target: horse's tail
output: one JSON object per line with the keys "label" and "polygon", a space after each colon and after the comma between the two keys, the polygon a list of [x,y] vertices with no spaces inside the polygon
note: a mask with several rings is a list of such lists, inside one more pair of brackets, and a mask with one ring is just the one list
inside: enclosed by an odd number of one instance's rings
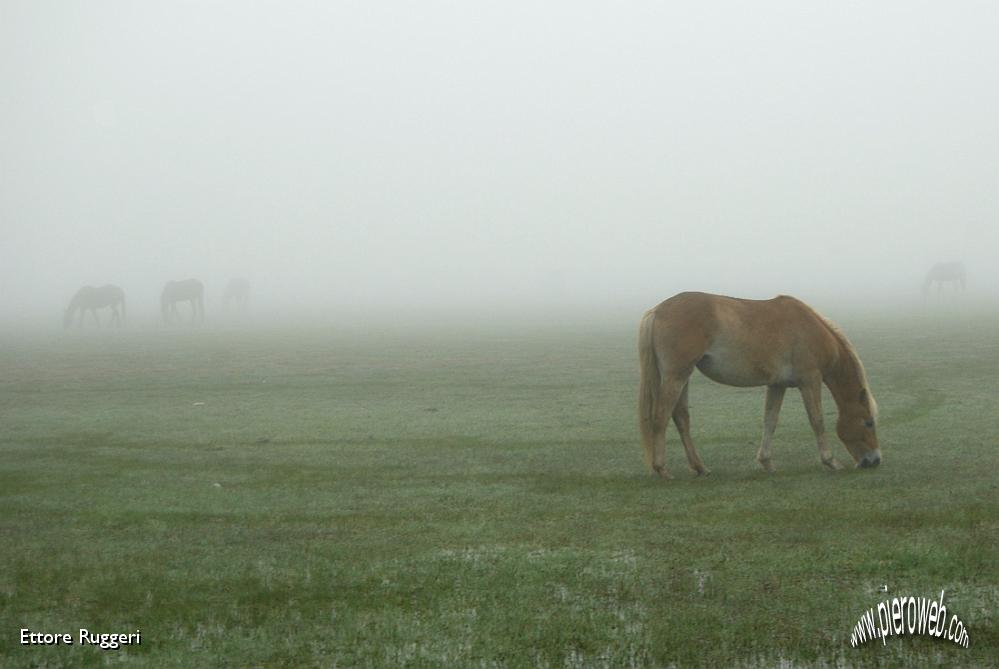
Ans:
{"label": "horse's tail", "polygon": [[640,367],[640,381],[638,414],[645,460],[648,466],[653,467],[653,445],[654,425],[661,384],[661,377],[654,345],[653,334],[655,319],[655,310],[648,310],[641,320],[638,342]]}

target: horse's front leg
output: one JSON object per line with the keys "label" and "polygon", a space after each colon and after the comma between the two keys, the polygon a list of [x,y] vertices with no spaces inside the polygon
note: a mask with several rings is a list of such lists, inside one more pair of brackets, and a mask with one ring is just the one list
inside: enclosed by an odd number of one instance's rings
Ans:
{"label": "horse's front leg", "polygon": [[811,425],[816,437],[817,445],[821,460],[824,465],[833,470],[842,469],[842,465],[833,457],[828,447],[825,434],[824,423],[821,406],[821,381],[813,380],[801,385],[800,390],[807,414]]}
{"label": "horse's front leg", "polygon": [[769,385],[766,392],[764,421],[762,442],[757,455],[757,460],[767,472],[772,474],[775,470],[772,464],[772,453],[771,449],[775,431],[778,423],[778,419],[786,389],[785,386]]}

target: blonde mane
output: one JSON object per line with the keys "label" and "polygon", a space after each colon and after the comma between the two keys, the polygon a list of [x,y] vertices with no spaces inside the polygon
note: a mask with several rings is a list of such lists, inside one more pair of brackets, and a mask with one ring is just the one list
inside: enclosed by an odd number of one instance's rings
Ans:
{"label": "blonde mane", "polygon": [[878,406],[870,388],[864,366],[851,342],[837,325],[827,318],[813,309],[812,310],[838,342],[847,356],[847,363],[851,365],[866,393],[868,408],[874,418],[878,417]]}

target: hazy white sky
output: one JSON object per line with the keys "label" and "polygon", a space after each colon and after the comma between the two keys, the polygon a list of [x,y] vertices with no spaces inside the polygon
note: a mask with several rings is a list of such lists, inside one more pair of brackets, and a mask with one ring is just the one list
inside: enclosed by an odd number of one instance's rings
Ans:
{"label": "hazy white sky", "polygon": [[916,292],[923,272],[935,260],[964,259],[978,290],[999,282],[999,6],[991,2],[473,2],[52,2],[0,0],[0,311],[57,310],[81,284],[117,283],[128,292],[132,309],[154,311],[162,282],[195,275],[205,281],[210,306],[231,275],[250,277],[257,299],[303,307],[502,304],[650,305],[683,289],[701,289],[747,296],[840,294],[860,300],[870,294]]}

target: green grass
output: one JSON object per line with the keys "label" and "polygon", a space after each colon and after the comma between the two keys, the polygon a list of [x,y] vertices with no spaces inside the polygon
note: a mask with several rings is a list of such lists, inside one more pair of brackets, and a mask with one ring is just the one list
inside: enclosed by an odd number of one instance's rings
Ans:
{"label": "green grass", "polygon": [[[666,456],[678,479],[656,481],[642,465],[635,418],[637,321],[604,326],[470,327],[464,332],[422,331],[408,338],[393,330],[134,332],[4,339],[0,357],[0,666],[277,667],[583,667],[995,665],[999,649],[999,452],[995,437],[999,318],[981,314],[832,316],[837,316],[863,356],[881,409],[882,466],[874,471],[824,471],[797,394],[788,395],[775,445],[776,475],[765,475],[754,462],[762,416],[763,390],[722,387],[696,375],[691,393],[694,440],[712,475],[701,479],[689,474],[672,426]],[[850,631],[864,611],[889,595],[936,596],[945,588],[947,607],[969,627],[970,649],[926,637],[901,637],[850,648]],[[19,628],[53,632],[142,630],[142,646],[109,652],[87,647],[21,647]],[[832,425],[835,411],[827,395],[825,410]]]}

